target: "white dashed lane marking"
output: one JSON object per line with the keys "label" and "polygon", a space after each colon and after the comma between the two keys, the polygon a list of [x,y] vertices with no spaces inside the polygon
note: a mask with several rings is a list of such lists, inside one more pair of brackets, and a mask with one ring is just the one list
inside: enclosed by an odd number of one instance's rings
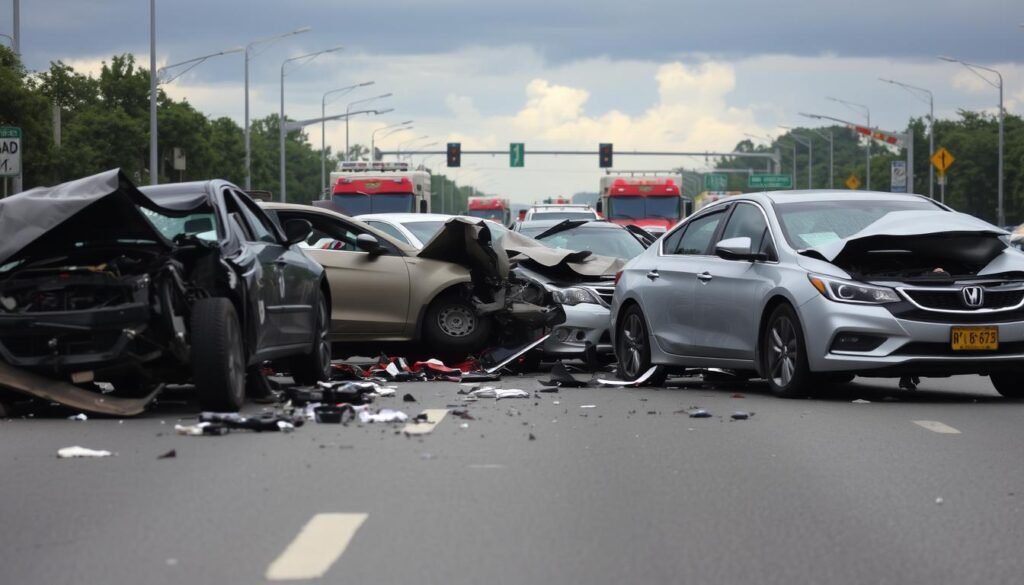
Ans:
{"label": "white dashed lane marking", "polygon": [[938,421],[918,420],[911,422],[921,427],[934,432],[942,434],[961,434],[960,431],[950,426]]}
{"label": "white dashed lane marking", "polygon": [[283,581],[321,578],[343,554],[356,532],[367,518],[368,514],[348,513],[321,513],[311,518],[285,550],[269,566],[266,573],[266,579],[273,581]]}

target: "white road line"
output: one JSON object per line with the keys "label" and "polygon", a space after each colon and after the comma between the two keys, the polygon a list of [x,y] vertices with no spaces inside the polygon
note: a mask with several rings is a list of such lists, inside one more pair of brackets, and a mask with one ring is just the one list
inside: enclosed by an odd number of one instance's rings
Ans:
{"label": "white road line", "polygon": [[404,427],[403,432],[410,435],[416,435],[427,434],[433,431],[436,426],[441,422],[448,412],[448,409],[426,409],[422,414],[427,414],[427,422],[410,423]]}
{"label": "white road line", "polygon": [[367,518],[368,514],[350,513],[321,513],[311,518],[285,550],[269,566],[266,573],[266,579],[273,581],[299,580],[318,578],[322,577],[345,551],[355,533]]}
{"label": "white road line", "polygon": [[961,434],[960,431],[950,426],[938,421],[918,420],[913,421],[913,423],[921,427],[934,432],[942,434]]}

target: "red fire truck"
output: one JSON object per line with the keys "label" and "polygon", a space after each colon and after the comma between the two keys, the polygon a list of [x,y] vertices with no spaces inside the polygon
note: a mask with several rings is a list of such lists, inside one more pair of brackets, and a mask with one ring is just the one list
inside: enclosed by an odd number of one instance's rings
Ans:
{"label": "red fire truck", "polygon": [[408,163],[354,162],[341,162],[341,170],[330,174],[330,197],[317,202],[313,205],[329,208],[351,216],[374,213],[430,213],[430,193],[431,177],[427,171],[409,170]]}
{"label": "red fire truck", "polygon": [[661,175],[620,176],[608,175],[601,178],[600,198],[597,209],[611,222],[624,225],[635,225],[654,233],[663,233],[677,223],[684,215],[685,208],[681,188],[674,177]]}
{"label": "red fire truck", "polygon": [[488,197],[469,197],[467,215],[477,217],[494,221],[503,225],[509,225],[511,222],[511,204],[510,200],[506,198]]}

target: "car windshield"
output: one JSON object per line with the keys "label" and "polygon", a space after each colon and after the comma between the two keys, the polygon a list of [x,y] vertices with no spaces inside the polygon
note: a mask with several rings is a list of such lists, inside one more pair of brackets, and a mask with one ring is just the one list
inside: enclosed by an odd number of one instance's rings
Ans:
{"label": "car windshield", "polygon": [[201,239],[212,241],[217,240],[215,214],[211,211],[195,213],[184,216],[167,216],[146,208],[140,208],[143,214],[163,236],[170,240],[183,235],[195,235]]}
{"label": "car windshield", "polygon": [[596,215],[592,212],[582,211],[561,211],[557,212],[534,212],[533,217],[534,220],[552,220],[575,219],[594,219]]}
{"label": "car windshield", "polygon": [[608,205],[608,219],[631,219],[662,218],[675,220],[680,218],[680,199],[676,197],[610,197]]}
{"label": "car windshield", "polygon": [[[439,221],[416,221],[402,222],[401,225],[414,234],[424,245],[436,235],[444,226],[447,220],[441,220]],[[494,240],[500,240],[509,231],[505,227],[493,222],[488,222],[487,225],[491,233]]]}
{"label": "car windshield", "polygon": [[414,212],[414,197],[410,194],[376,194],[372,195],[350,194],[335,194],[332,199],[345,215],[353,216],[374,213],[409,213]]}
{"label": "car windshield", "polygon": [[[609,227],[587,229],[580,227],[573,228],[546,236],[538,240],[549,247],[560,248],[577,251],[590,251],[598,255],[615,257],[628,260],[642,253],[645,248],[639,241],[625,230],[618,227]],[[533,237],[549,229],[548,227],[528,227],[521,230],[522,235]]]}
{"label": "car windshield", "polygon": [[504,220],[503,209],[479,209],[475,210],[471,209],[466,212],[466,215],[500,222]]}
{"label": "car windshield", "polygon": [[796,249],[802,249],[818,247],[834,241],[845,239],[859,232],[888,214],[899,211],[918,210],[936,210],[941,209],[929,201],[883,200],[843,200],[841,201],[805,201],[776,203],[775,207],[784,236],[791,246]]}

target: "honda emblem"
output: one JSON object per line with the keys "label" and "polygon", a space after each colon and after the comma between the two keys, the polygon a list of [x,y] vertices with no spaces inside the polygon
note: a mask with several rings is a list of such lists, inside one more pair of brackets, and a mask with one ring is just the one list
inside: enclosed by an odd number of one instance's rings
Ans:
{"label": "honda emblem", "polygon": [[962,294],[964,303],[967,307],[974,308],[978,308],[984,306],[984,289],[979,286],[969,286],[962,289]]}

